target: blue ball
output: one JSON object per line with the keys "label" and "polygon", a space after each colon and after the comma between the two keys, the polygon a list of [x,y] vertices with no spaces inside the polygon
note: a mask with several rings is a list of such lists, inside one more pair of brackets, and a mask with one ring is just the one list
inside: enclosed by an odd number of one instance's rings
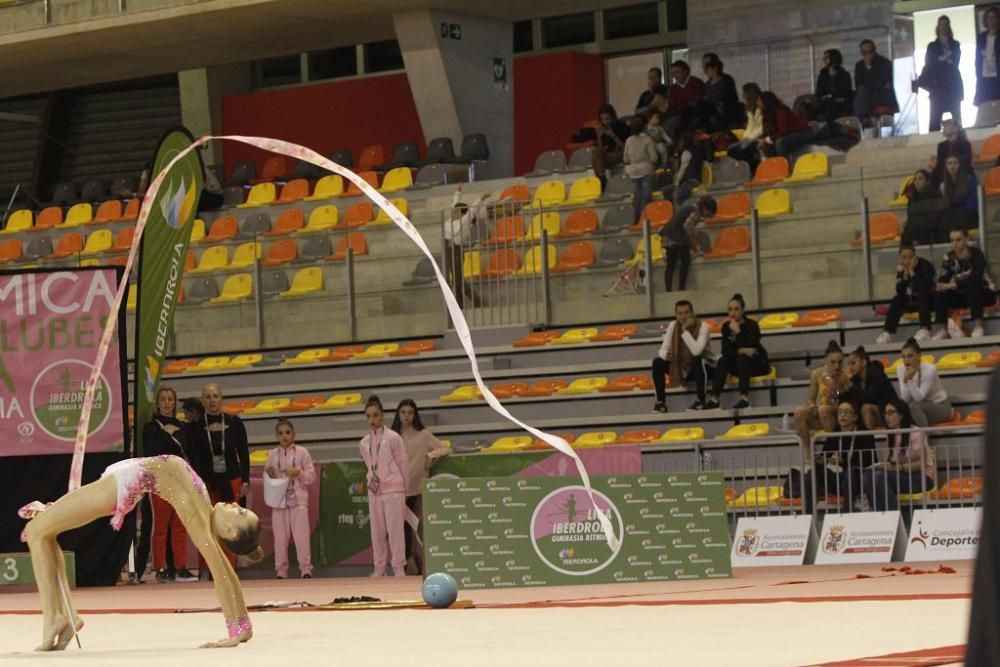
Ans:
{"label": "blue ball", "polygon": [[430,606],[436,608],[446,608],[453,604],[456,600],[458,595],[458,585],[454,578],[450,575],[446,573],[435,573],[428,576],[423,583],[422,592],[422,596],[425,603]]}

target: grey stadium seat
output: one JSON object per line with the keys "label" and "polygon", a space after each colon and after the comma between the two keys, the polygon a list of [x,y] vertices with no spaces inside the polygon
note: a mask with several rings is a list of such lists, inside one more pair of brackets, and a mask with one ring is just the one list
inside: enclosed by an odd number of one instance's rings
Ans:
{"label": "grey stadium seat", "polygon": [[427,157],[421,164],[442,163],[451,161],[455,159],[455,154],[452,140],[448,137],[439,137],[433,139],[428,146]]}
{"label": "grey stadium seat", "polygon": [[229,180],[228,185],[247,185],[257,177],[256,164],[252,161],[243,161],[237,163]]}
{"label": "grey stadium seat", "polygon": [[743,161],[735,160],[729,157],[725,157],[715,162],[712,168],[714,182],[712,186],[716,189],[723,189],[737,187],[750,180],[751,176],[749,164]]}
{"label": "grey stadium seat", "polygon": [[238,185],[234,185],[224,188],[223,195],[224,200],[223,202],[224,206],[232,207],[243,203],[244,197],[244,190],[242,186]]}
{"label": "grey stadium seat", "polygon": [[107,192],[104,181],[100,179],[94,178],[88,180],[84,185],[81,192],[81,200],[85,202],[95,202],[103,200],[107,197]]}
{"label": "grey stadium seat", "polygon": [[448,165],[435,163],[422,166],[418,171],[414,183],[409,189],[414,190],[431,188],[438,185],[442,185],[448,183],[448,175],[450,168]]}
{"label": "grey stadium seat", "polygon": [[622,172],[615,175],[607,174],[607,182],[604,191],[597,201],[599,202],[618,201],[626,197],[631,194],[632,190],[631,180]]}
{"label": "grey stadium seat", "polygon": [[634,223],[634,210],[631,203],[620,203],[606,210],[598,230],[599,234],[616,234],[626,229]]}
{"label": "grey stadium seat", "polygon": [[256,213],[243,220],[240,233],[236,237],[240,239],[249,239],[271,231],[272,225],[270,217],[267,213]]}
{"label": "grey stadium seat", "polygon": [[533,170],[525,175],[525,177],[531,177],[546,176],[564,170],[567,166],[565,153],[561,150],[548,150],[538,155],[535,162]]}
{"label": "grey stadium seat", "polygon": [[219,295],[219,288],[215,279],[211,277],[204,277],[197,280],[190,284],[186,292],[186,302],[194,304],[205,302]]}
{"label": "grey stadium seat", "polygon": [[481,133],[466,135],[463,139],[460,156],[453,161],[459,163],[467,163],[477,161],[485,161],[489,159],[490,154],[485,135]]}
{"label": "grey stadium seat", "polygon": [[111,184],[111,196],[116,198],[123,196],[123,193],[134,193],[136,189],[136,180],[134,177],[127,175],[122,175],[115,178],[114,179]]}
{"label": "grey stadium seat", "polygon": [[47,236],[31,239],[24,251],[22,256],[22,260],[38,260],[52,253],[53,251],[53,245],[51,239]]}
{"label": "grey stadium seat", "polygon": [[410,279],[403,282],[403,286],[420,286],[429,284],[435,281],[436,277],[431,260],[424,256],[418,261]]}
{"label": "grey stadium seat", "polygon": [[419,148],[417,142],[413,141],[408,141],[399,144],[395,147],[392,160],[380,166],[381,169],[386,170],[403,166],[414,167],[419,161]]}
{"label": "grey stadium seat", "polygon": [[262,278],[262,294],[266,296],[274,296],[284,291],[288,290],[290,285],[287,274],[284,270],[268,270],[263,273]]}
{"label": "grey stadium seat", "polygon": [[597,263],[598,266],[615,266],[633,257],[634,250],[632,245],[628,238],[612,238],[604,241],[598,254]]}
{"label": "grey stadium seat", "polygon": [[64,182],[56,184],[53,194],[52,203],[62,205],[72,205],[78,201],[75,185],[71,182]]}
{"label": "grey stadium seat", "polygon": [[330,160],[342,166],[349,167],[349,168],[353,166],[353,162],[351,153],[349,149],[338,149],[331,152],[328,156]]}
{"label": "grey stadium seat", "polygon": [[293,178],[303,178],[312,180],[316,180],[320,178],[324,171],[318,166],[303,160],[297,160],[295,166],[293,173]]}
{"label": "grey stadium seat", "polygon": [[592,153],[595,147],[581,147],[574,150],[566,166],[562,171],[564,173],[576,173],[583,172],[591,168],[592,164]]}
{"label": "grey stadium seat", "polygon": [[333,250],[329,237],[325,235],[312,235],[300,248],[298,257],[292,262],[296,264],[309,264],[323,259],[332,254]]}

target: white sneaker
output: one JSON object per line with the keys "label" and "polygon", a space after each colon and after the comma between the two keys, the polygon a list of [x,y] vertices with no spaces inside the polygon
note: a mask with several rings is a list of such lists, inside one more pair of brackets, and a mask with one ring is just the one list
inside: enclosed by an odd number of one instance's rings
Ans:
{"label": "white sneaker", "polygon": [[937,341],[944,340],[948,338],[948,331],[944,329],[937,331],[932,337],[932,340]]}
{"label": "white sneaker", "polygon": [[947,325],[948,334],[952,338],[963,338],[967,336],[963,328],[954,320],[949,318]]}
{"label": "white sneaker", "polygon": [[982,338],[985,334],[982,326],[977,325],[973,329],[971,333],[971,338]]}
{"label": "white sneaker", "polygon": [[892,342],[893,335],[887,331],[882,331],[876,339],[876,344],[886,344]]}
{"label": "white sneaker", "polygon": [[930,330],[924,328],[920,328],[914,337],[917,342],[923,343],[931,339],[931,334]]}

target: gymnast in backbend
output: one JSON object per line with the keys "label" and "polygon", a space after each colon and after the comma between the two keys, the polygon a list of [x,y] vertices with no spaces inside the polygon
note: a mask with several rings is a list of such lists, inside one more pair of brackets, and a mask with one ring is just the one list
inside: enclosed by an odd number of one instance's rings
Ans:
{"label": "gymnast in backbend", "polygon": [[120,529],[125,517],[146,493],[155,493],[175,509],[192,540],[203,556],[213,576],[215,588],[227,625],[228,638],[204,644],[203,648],[232,647],[252,638],[252,627],[237,576],[223,552],[220,543],[233,552],[257,561],[263,555],[259,545],[259,523],[256,515],[234,503],[210,505],[204,483],[182,458],[166,456],[127,459],[109,466],[100,479],[69,493],[44,509],[35,504],[22,508],[21,515],[30,519],[22,536],[28,544],[44,615],[43,640],[36,650],[63,650],[83,625],[69,598],[63,557],[56,540],[60,533],[83,525],[103,516],[110,516],[113,528]]}

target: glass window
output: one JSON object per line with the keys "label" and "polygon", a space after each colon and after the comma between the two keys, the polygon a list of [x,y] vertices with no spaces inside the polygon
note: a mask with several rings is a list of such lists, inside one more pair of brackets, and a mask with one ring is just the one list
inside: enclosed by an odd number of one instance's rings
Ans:
{"label": "glass window", "polygon": [[614,39],[638,36],[658,33],[658,12],[657,3],[647,3],[645,4],[604,10],[603,14],[604,20],[604,35],[606,39]]}
{"label": "glass window", "polygon": [[259,61],[260,80],[258,84],[262,87],[301,83],[301,59],[299,53],[294,55],[282,56]]}
{"label": "glass window", "polygon": [[682,31],[687,29],[687,7],[686,9],[687,0],[667,0],[667,22],[669,31]]}
{"label": "glass window", "polygon": [[357,75],[357,51],[355,45],[342,47],[313,52],[309,53],[309,60],[310,80],[317,80]]}
{"label": "glass window", "polygon": [[365,72],[376,72],[405,69],[400,47],[396,39],[369,43],[364,45],[365,59]]}
{"label": "glass window", "polygon": [[533,47],[533,22],[530,20],[514,22],[513,27],[513,52],[517,53],[522,52],[531,51]]}
{"label": "glass window", "polygon": [[589,12],[551,17],[546,18],[542,20],[543,45],[548,48],[587,43],[595,41],[595,28],[594,13]]}

